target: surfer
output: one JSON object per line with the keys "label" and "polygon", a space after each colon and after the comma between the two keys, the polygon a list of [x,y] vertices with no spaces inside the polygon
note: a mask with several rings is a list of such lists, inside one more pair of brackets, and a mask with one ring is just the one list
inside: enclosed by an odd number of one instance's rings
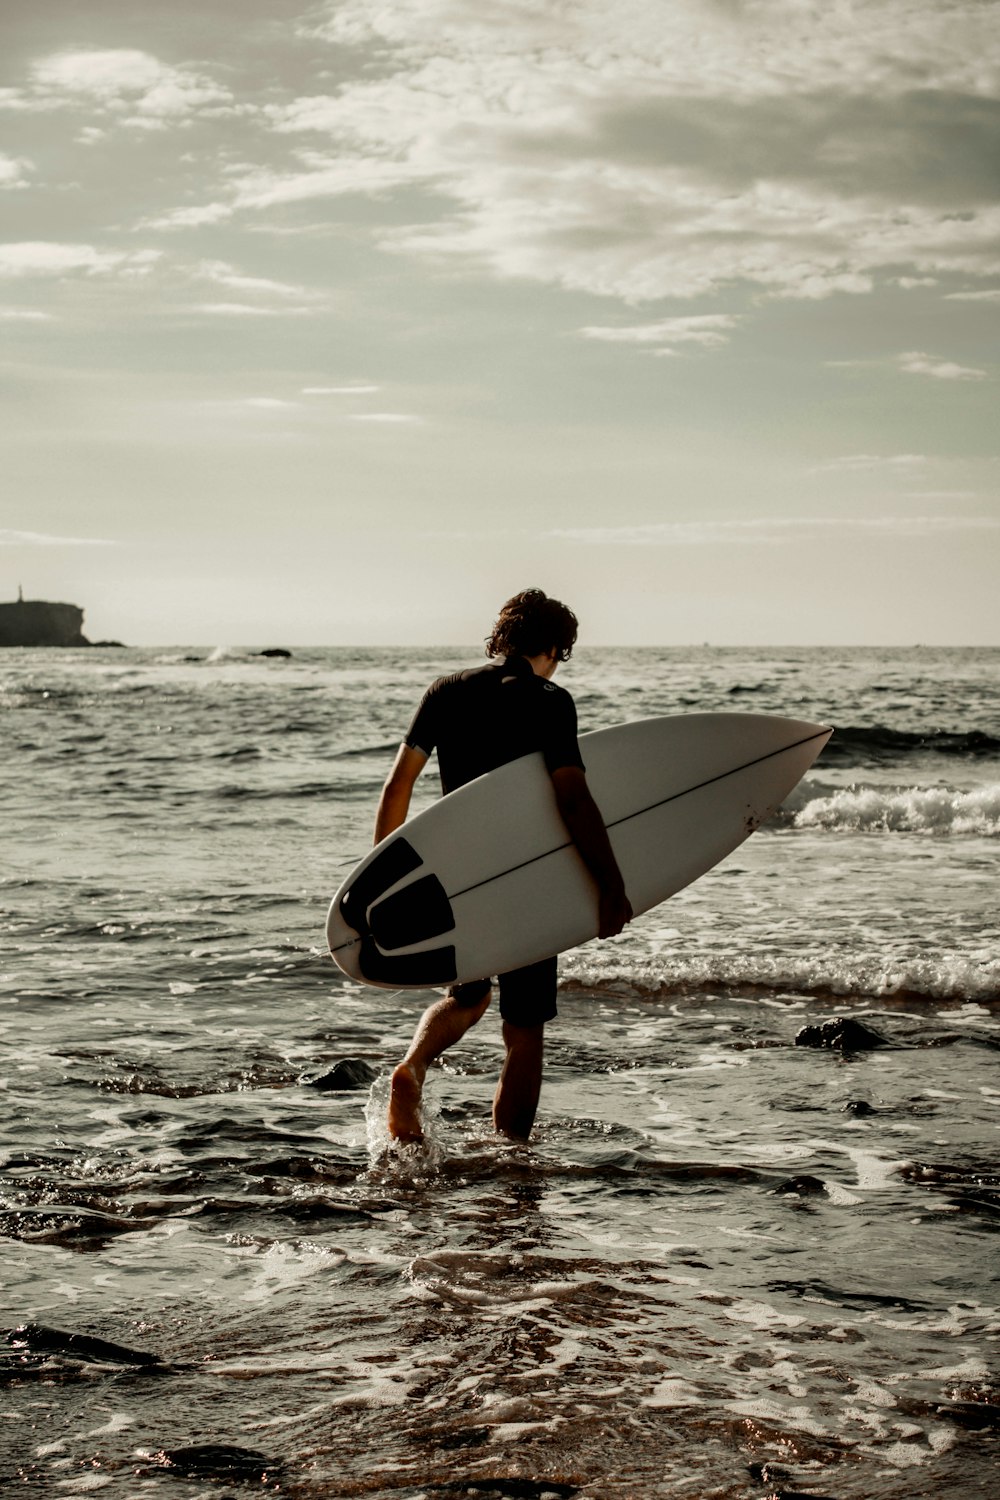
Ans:
{"label": "surfer", "polygon": [[[599,936],[606,939],[620,932],[633,915],[601,815],[590,793],[577,738],[577,714],[571,695],[551,681],[560,663],[570,658],[578,630],[577,618],[569,608],[536,588],[515,595],[504,604],[486,644],[487,665],[438,678],[424,693],[383,788],[376,818],[376,844],[405,822],[415,782],[436,748],[444,793],[535,750],[543,753],[561,817],[596,883],[599,908]],[[553,957],[497,977],[505,1056],[493,1104],[496,1131],[515,1140],[529,1138],[541,1089],[545,1024],[556,1016],[557,960]],[[420,1101],[427,1067],[481,1019],[491,1001],[491,978],[454,985],[422,1015],[407,1054],[393,1072],[388,1113],[389,1134],[401,1142],[421,1142]]]}

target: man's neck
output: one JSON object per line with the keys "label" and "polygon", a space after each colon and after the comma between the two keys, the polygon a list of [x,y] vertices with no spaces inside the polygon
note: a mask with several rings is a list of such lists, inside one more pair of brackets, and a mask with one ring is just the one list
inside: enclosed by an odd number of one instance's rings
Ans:
{"label": "man's neck", "polygon": [[560,658],[555,650],[542,653],[535,656],[525,658],[535,674],[550,680],[558,667]]}

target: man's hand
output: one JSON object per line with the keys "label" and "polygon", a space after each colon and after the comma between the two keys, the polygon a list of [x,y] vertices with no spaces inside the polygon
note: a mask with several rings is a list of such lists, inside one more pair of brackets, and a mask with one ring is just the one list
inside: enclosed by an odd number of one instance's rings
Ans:
{"label": "man's hand", "polygon": [[634,915],[631,905],[623,888],[607,892],[601,891],[599,901],[599,925],[598,938],[605,939],[618,935]]}

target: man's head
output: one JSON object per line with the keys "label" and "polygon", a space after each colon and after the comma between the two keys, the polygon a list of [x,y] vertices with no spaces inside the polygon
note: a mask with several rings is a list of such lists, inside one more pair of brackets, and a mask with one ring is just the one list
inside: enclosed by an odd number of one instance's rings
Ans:
{"label": "man's head", "polygon": [[528,589],[514,596],[503,605],[490,637],[486,640],[486,654],[491,657],[510,656],[536,657],[543,654],[553,653],[557,661],[569,660],[577,637],[578,623],[576,616],[567,606],[549,597],[541,589]]}

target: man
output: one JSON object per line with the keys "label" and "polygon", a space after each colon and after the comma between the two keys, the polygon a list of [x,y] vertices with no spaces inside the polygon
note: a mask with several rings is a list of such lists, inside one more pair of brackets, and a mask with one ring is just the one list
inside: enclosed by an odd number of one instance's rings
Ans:
{"label": "man", "polygon": [[[577,738],[576,710],[571,696],[551,681],[559,663],[569,659],[576,639],[578,619],[566,606],[531,588],[506,601],[487,643],[488,665],[437,679],[426,691],[384,786],[376,818],[376,844],[405,822],[414,784],[436,748],[444,793],[518,757],[541,750],[550,775],[559,812],[594,880],[600,938],[617,935],[633,915],[600,813],[589,791]],[[500,1007],[506,1055],[492,1107],[495,1128],[510,1139],[527,1140],[532,1127],[540,1094],[545,1023],[556,1016],[556,957],[499,976]],[[481,1018],[489,1004],[493,984],[486,978],[453,987],[421,1017],[409,1050],[392,1075],[388,1120],[389,1134],[402,1142],[421,1141],[420,1100],[427,1067]]]}

